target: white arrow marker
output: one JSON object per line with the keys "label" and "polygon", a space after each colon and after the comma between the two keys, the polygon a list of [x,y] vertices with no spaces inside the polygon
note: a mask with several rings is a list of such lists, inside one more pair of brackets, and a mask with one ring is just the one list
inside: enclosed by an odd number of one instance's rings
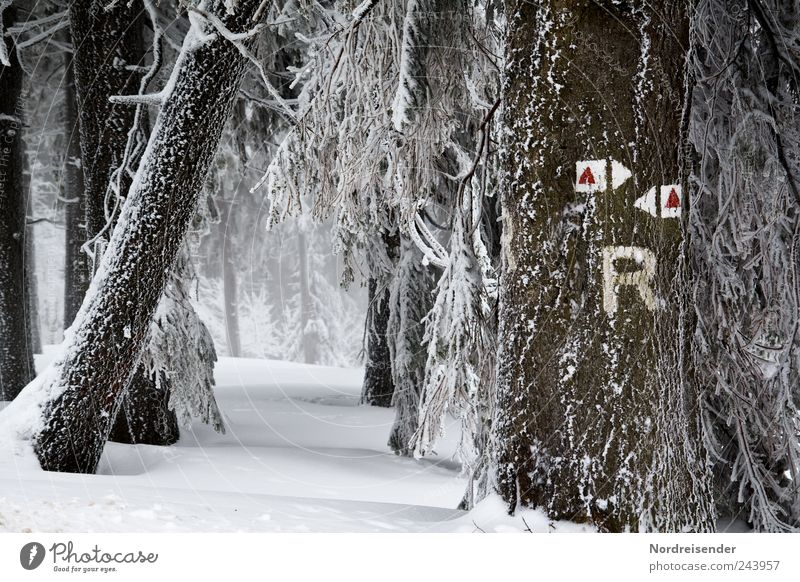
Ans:
{"label": "white arrow marker", "polygon": [[626,181],[632,177],[632,173],[629,169],[619,162],[613,159],[611,160],[612,168],[612,189],[616,189],[623,185]]}
{"label": "white arrow marker", "polygon": [[639,209],[650,214],[655,217],[658,217],[658,202],[656,198],[656,187],[652,187],[646,194],[635,201],[634,206]]}
{"label": "white arrow marker", "polygon": [[680,185],[662,185],[659,189],[660,196],[657,200],[656,191],[656,187],[651,188],[645,195],[637,199],[634,203],[635,207],[655,217],[659,217],[659,208],[661,218],[679,218],[681,215],[681,201],[682,189]]}
{"label": "white arrow marker", "polygon": [[[608,188],[607,171],[608,160],[588,160],[576,162],[576,171],[575,192],[595,192],[604,191]],[[628,179],[632,177],[632,172],[618,161],[611,159],[611,188],[616,189],[623,185]]]}

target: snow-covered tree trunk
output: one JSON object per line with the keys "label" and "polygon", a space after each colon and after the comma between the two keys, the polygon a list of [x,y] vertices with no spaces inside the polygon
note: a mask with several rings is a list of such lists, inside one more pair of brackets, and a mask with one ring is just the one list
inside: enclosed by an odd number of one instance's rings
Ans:
{"label": "snow-covered tree trunk", "polygon": [[679,263],[681,190],[679,159],[688,31],[687,3],[683,0],[661,0],[649,3],[544,1],[533,3],[513,0],[507,3],[508,35],[504,106],[503,269],[500,288],[498,399],[495,421],[499,490],[512,509],[518,505],[541,507],[551,518],[590,523],[605,531],[705,531],[715,527],[705,460],[699,445],[696,398],[682,378]]}
{"label": "snow-covered tree trunk", "polygon": [[[26,228],[26,203],[23,185],[24,155],[22,138],[24,106],[21,100],[23,73],[16,54],[16,48],[11,37],[0,36],[0,103],[0,400],[12,400],[33,377],[34,371],[27,310],[25,302],[26,294],[25,252]],[[0,0],[1,32],[7,30],[15,21],[16,7]]]}
{"label": "snow-covered tree trunk", "polygon": [[162,105],[154,128],[109,243],[61,358],[54,364],[43,383],[42,423],[34,436],[34,449],[44,469],[71,472],[94,472],[121,398],[146,346],[150,324],[196,208],[201,189],[242,78],[254,34],[249,34],[258,23],[253,18],[262,2],[258,0],[241,0],[232,8],[220,0],[201,4],[191,10],[192,26],[162,96]]}
{"label": "snow-covered tree trunk", "polygon": [[704,407],[709,448],[713,451],[718,499],[723,513],[745,519],[758,531],[785,531],[800,528],[800,339],[797,331],[800,324],[800,122],[798,115],[800,60],[800,10],[795,0],[698,0],[693,22],[691,71],[697,80],[693,93],[690,138],[696,152],[689,229],[694,279],[693,296],[697,314],[695,358],[697,377],[706,387]]}
{"label": "snow-covered tree trunk", "polygon": [[65,63],[63,105],[63,127],[68,140],[68,144],[62,172],[63,193],[65,213],[65,245],[66,249],[64,275],[64,329],[71,325],[82,303],[91,279],[91,268],[87,253],[82,252],[81,248],[89,239],[87,228],[86,201],[82,164],[78,109],[72,53],[65,53]]}

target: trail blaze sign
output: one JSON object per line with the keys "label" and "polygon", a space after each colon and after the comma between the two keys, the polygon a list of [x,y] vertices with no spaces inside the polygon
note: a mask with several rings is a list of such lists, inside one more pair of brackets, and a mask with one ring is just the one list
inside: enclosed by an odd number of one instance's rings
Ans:
{"label": "trail blaze sign", "polygon": [[661,213],[662,218],[677,218],[681,216],[681,198],[682,190],[680,185],[671,185],[669,186],[662,186],[661,191],[662,206]]}
{"label": "trail blaze sign", "polygon": [[607,180],[606,176],[607,170],[607,160],[590,160],[588,161],[580,161],[576,163],[576,175],[575,192],[601,192],[607,190]]}
{"label": "trail blaze sign", "polygon": [[[656,269],[656,257],[651,250],[643,247],[629,246],[611,246],[603,248],[603,308],[606,313],[613,314],[618,310],[619,294],[621,286],[630,286],[635,288],[648,310],[654,311],[657,305],[653,285]],[[636,266],[636,270],[619,271],[617,265],[618,260],[627,260],[633,262]]]}
{"label": "trail blaze sign", "polygon": [[[588,160],[576,162],[576,173],[575,192],[600,192],[608,190],[609,184],[612,190],[618,188],[623,184],[632,176],[631,171],[621,163],[615,160],[602,159],[600,160]],[[610,184],[608,178],[608,167],[610,164]]]}
{"label": "trail blaze sign", "polygon": [[633,206],[655,217],[668,218],[680,218],[682,203],[681,201],[682,189],[680,185],[663,185],[659,188],[653,187],[646,194],[635,201]]}

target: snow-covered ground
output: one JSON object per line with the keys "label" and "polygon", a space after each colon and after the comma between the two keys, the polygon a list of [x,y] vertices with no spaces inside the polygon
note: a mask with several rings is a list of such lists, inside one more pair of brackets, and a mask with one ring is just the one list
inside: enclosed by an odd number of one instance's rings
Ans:
{"label": "snow-covered ground", "polygon": [[[223,358],[216,368],[217,398],[226,420],[227,434],[221,435],[200,424],[184,430],[177,446],[165,447],[108,443],[96,476],[42,472],[29,446],[0,446],[0,531],[138,532],[201,531],[425,532],[520,531],[529,528],[545,532],[554,528],[536,511],[511,518],[502,503],[490,497],[470,513],[455,510],[467,486],[452,455],[458,425],[452,420],[438,456],[419,460],[397,457],[385,446],[394,411],[357,405],[363,370],[310,366],[286,362]],[[577,531],[582,528],[569,524],[558,524],[559,531]],[[47,358],[38,358],[40,368]]]}

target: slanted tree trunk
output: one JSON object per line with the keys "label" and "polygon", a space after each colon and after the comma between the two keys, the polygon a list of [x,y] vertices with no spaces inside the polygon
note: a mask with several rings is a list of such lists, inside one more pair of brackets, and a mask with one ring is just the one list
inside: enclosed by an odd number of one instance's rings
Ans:
{"label": "slanted tree trunk", "polygon": [[[22,135],[23,127],[22,72],[11,37],[0,38],[5,45],[10,67],[0,63],[0,400],[12,400],[33,377],[34,373],[28,315],[26,311],[25,235],[26,229],[26,204],[23,186],[24,154]],[[3,24],[2,30],[6,30],[15,22],[16,10],[13,5],[2,12]]]}
{"label": "slanted tree trunk", "polygon": [[[173,70],[159,116],[109,244],[80,313],[72,341],[48,378],[52,399],[43,404],[43,426],[34,437],[34,449],[44,470],[94,473],[122,397],[144,350],[150,323],[197,206],[198,197],[239,86],[247,60],[238,47],[198,14]],[[220,0],[209,2],[204,11],[233,34],[243,34],[259,24],[252,20],[261,2],[257,0],[240,0],[231,14]],[[251,47],[253,37],[240,42]]]}
{"label": "slanted tree trunk", "polygon": [[[633,205],[654,186],[655,205],[674,211],[687,202],[659,186],[680,184],[679,150],[688,28],[687,2],[679,0],[634,3],[549,0],[534,2],[508,1],[507,76],[504,91],[506,137],[503,241],[498,368],[498,400],[495,422],[499,491],[510,507],[531,506],[545,510],[550,518],[589,523],[605,531],[704,531],[714,528],[710,490],[698,436],[697,396],[688,390],[681,374],[681,327],[677,316],[682,290],[678,274],[681,222],[662,209],[654,215]],[[634,175],[625,181],[625,172],[613,159],[630,168]],[[586,174],[589,160],[601,160]]]}
{"label": "slanted tree trunk", "polygon": [[91,280],[91,268],[88,255],[80,249],[89,239],[87,228],[86,201],[82,163],[77,101],[72,53],[65,53],[66,65],[64,83],[64,129],[68,139],[67,153],[63,166],[63,197],[65,201],[65,244],[66,250],[64,276],[64,320],[63,325],[65,329],[71,325],[80,307]]}
{"label": "slanted tree trunk", "polygon": [[[120,3],[110,8],[101,0],[84,0],[70,5],[71,33],[74,53],[68,64],[65,103],[65,116],[70,139],[65,168],[66,199],[65,326],[71,325],[83,301],[92,273],[92,266],[81,248],[87,241],[95,239],[95,266],[116,222],[113,209],[127,193],[131,182],[128,172],[122,171],[115,175],[123,161],[136,110],[128,104],[115,104],[110,101],[111,96],[138,94],[143,73],[138,69],[144,62],[144,11],[140,1]],[[120,442],[170,445],[176,438],[170,429],[160,443],[154,436],[159,428],[177,425],[177,417],[163,423],[158,420],[162,413],[159,403],[169,399],[168,388],[157,389],[155,379],[139,369],[133,377],[121,408],[120,426],[112,431],[112,439]],[[117,202],[106,196],[113,179],[121,197]],[[152,409],[133,409],[134,403],[138,406],[154,405]],[[78,127],[81,139],[76,141]],[[69,82],[74,74],[74,86]],[[131,423],[126,419],[139,419]]]}

